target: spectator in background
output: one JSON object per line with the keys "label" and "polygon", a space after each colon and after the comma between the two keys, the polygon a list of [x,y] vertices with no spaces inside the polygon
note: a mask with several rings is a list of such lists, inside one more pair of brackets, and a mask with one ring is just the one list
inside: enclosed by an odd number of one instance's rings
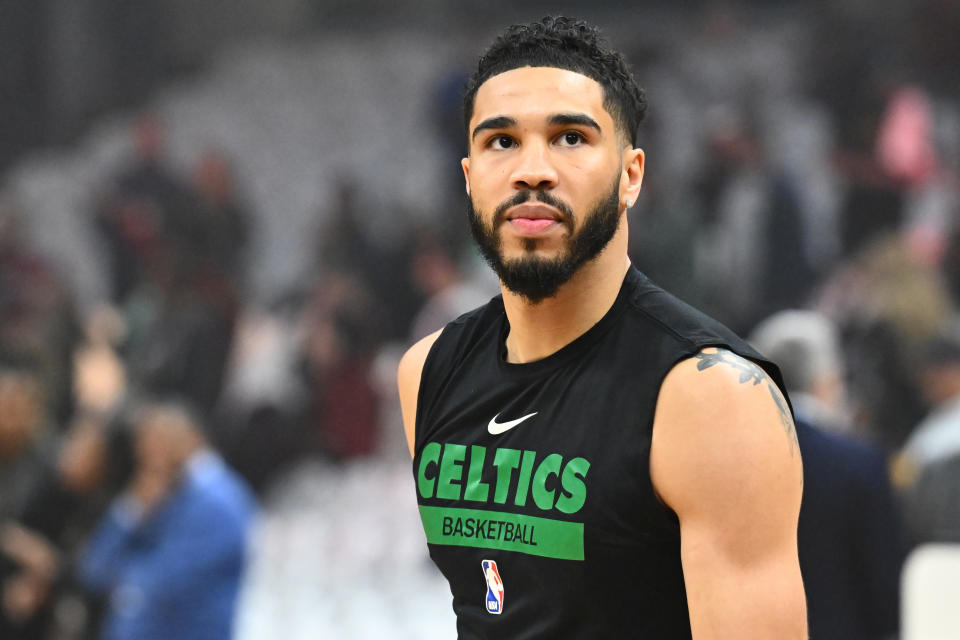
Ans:
{"label": "spectator in background", "polygon": [[0,368],[0,517],[18,516],[26,508],[28,497],[43,477],[51,462],[53,450],[53,443],[43,402],[44,390],[41,379],[27,364],[5,363]]}
{"label": "spectator in background", "polygon": [[783,311],[759,323],[750,340],[761,353],[779,363],[794,406],[798,438],[804,465],[804,493],[798,528],[799,559],[806,589],[810,636],[822,640],[872,640],[894,636],[898,631],[899,579],[903,556],[899,519],[881,450],[838,433],[846,423],[844,376],[837,330],[825,317],[810,311]]}
{"label": "spectator in background", "polygon": [[231,465],[260,493],[268,487],[276,476],[303,456],[311,453],[307,428],[312,427],[304,417],[306,396],[300,368],[301,336],[296,329],[301,311],[297,296],[284,295],[267,308],[245,307],[239,317],[223,392],[218,407],[216,445]]}
{"label": "spectator in background", "polygon": [[230,639],[236,601],[244,569],[247,536],[254,512],[254,502],[246,485],[206,444],[198,422],[183,405],[170,402],[149,404],[135,420],[133,477],[124,494],[116,500],[89,541],[80,569],[81,579],[91,592],[104,595],[110,599],[102,636],[106,640]]}
{"label": "spectator in background", "polygon": [[960,543],[960,328],[955,318],[921,350],[917,369],[920,386],[931,410],[912,432],[896,462],[896,478],[900,487],[910,546],[935,542]]}
{"label": "spectator in background", "polygon": [[889,454],[901,449],[911,427],[923,416],[923,409],[911,368],[911,355],[933,336],[948,317],[951,309],[949,295],[939,275],[929,264],[917,259],[902,236],[886,236],[879,239],[835,272],[818,296],[817,308],[831,318],[841,329],[848,368],[847,376],[855,420],[854,429],[879,445]]}
{"label": "spectator in background", "polygon": [[222,388],[237,318],[237,301],[230,288],[215,279],[191,279],[164,267],[150,273],[150,282],[139,289],[127,304],[129,336],[124,346],[124,354],[131,386],[149,389],[154,392],[184,397],[190,400],[206,418],[214,414]]}
{"label": "spectator in background", "polygon": [[114,302],[122,303],[140,285],[147,271],[157,268],[156,263],[170,261],[170,236],[186,225],[184,221],[189,214],[189,190],[166,165],[163,155],[165,150],[165,127],[158,115],[146,112],[140,116],[134,125],[134,157],[130,167],[115,178],[109,192],[98,205],[95,215],[95,221],[106,245]]}
{"label": "spectator in background", "polygon": [[914,474],[919,474],[929,465],[960,453],[960,332],[960,327],[948,325],[940,334],[929,341],[920,352],[918,371],[919,386],[930,409],[929,414],[913,429],[902,450],[902,464],[908,464]]}
{"label": "spectator in background", "polygon": [[812,273],[806,259],[806,247],[800,207],[792,182],[774,167],[766,155],[755,123],[735,109],[716,107],[709,115],[709,134],[706,141],[706,164],[696,184],[702,218],[697,240],[697,275],[703,283],[704,299],[708,312],[720,317],[735,330],[743,331],[765,315],[789,306],[791,302],[805,298]]}
{"label": "spectator in background", "polygon": [[[368,221],[374,216],[363,208],[362,193],[351,177],[341,176],[333,186],[334,196],[327,211],[319,216],[326,221],[319,227],[316,247],[318,268],[321,274],[329,275],[336,280],[350,279],[363,295],[376,299],[378,307],[377,341],[394,338],[406,339],[411,320],[422,302],[410,280],[409,247],[396,245],[373,233],[375,226]],[[402,220],[407,215],[405,211],[391,212]]]}
{"label": "spectator in background", "polygon": [[72,377],[71,357],[73,348],[79,336],[79,324],[71,296],[64,281],[47,258],[34,250],[25,242],[22,227],[22,212],[14,204],[0,203],[0,352],[3,356],[31,362],[44,388],[44,401],[49,415],[54,422],[65,423],[72,411],[71,385]]}
{"label": "spectator in background", "polygon": [[[84,414],[77,417],[63,436],[53,469],[34,488],[21,514],[0,524],[0,556],[16,570],[9,581],[5,596],[6,613],[18,624],[16,630],[6,629],[2,638],[73,640],[86,637],[96,629],[100,605],[84,597],[74,577],[74,561],[81,544],[93,527],[112,495],[129,472],[129,453],[125,430],[110,428],[103,417],[92,414]],[[60,602],[70,602],[71,616],[53,615]]]}
{"label": "spectator in background", "polygon": [[378,425],[378,401],[371,377],[371,369],[377,337],[377,305],[360,282],[345,275],[334,273],[322,278],[315,283],[302,318],[304,335],[301,369],[308,398],[307,417],[314,445],[321,451],[337,459],[345,459],[373,454],[377,445]]}
{"label": "spectator in background", "polygon": [[783,362],[781,369],[788,387],[795,416],[806,423],[814,424],[827,431],[837,433],[849,431],[849,417],[839,332],[832,322],[817,312],[800,310],[789,310],[779,312],[761,321],[753,331],[750,342],[767,356],[779,355]]}
{"label": "spectator in background", "polygon": [[103,228],[115,249],[115,271],[124,282],[118,285],[116,297],[122,304],[126,342],[121,346],[132,385],[187,398],[208,418],[215,414],[225,376],[244,285],[244,259],[249,220],[234,186],[233,179],[225,158],[214,150],[203,153],[196,165],[193,176],[194,191],[181,184],[162,163],[163,128],[157,117],[147,114],[136,124],[138,164],[118,179],[115,194],[101,214]]}
{"label": "spectator in background", "polygon": [[177,260],[180,269],[184,269],[195,278],[213,280],[238,292],[242,290],[245,280],[245,258],[249,235],[249,215],[238,194],[232,172],[225,157],[219,152],[207,150],[201,156],[193,168],[192,181],[195,200],[191,215],[180,221],[185,226],[177,232]]}
{"label": "spectator in background", "polygon": [[363,226],[358,201],[360,191],[350,178],[342,175],[333,186],[334,195],[330,210],[320,217],[328,220],[319,230],[316,249],[318,260],[317,266],[324,271],[334,271],[344,273],[353,273],[362,278],[365,282],[373,278],[372,271],[376,269],[376,261],[370,258],[376,254],[376,248],[371,242]]}
{"label": "spectator in background", "polygon": [[485,292],[465,280],[449,246],[440,239],[424,231],[419,236],[412,260],[412,278],[416,286],[427,299],[414,319],[410,339],[418,340],[439,329],[462,314],[483,304],[496,293],[495,288]]}
{"label": "spectator in background", "polygon": [[[30,501],[50,472],[53,450],[52,436],[47,424],[43,398],[44,389],[40,377],[28,367],[5,365],[0,371],[0,524],[5,525],[20,517],[26,510]],[[0,556],[0,637],[7,638],[30,637],[32,622],[30,612],[39,598],[41,588],[33,574],[3,552]]]}
{"label": "spectator in background", "polygon": [[883,121],[887,89],[896,76],[895,48],[881,38],[877,29],[865,29],[864,24],[877,16],[851,10],[851,6],[837,3],[825,3],[823,10],[816,13],[816,31],[823,46],[811,49],[812,90],[815,97],[831,111],[836,133],[832,162],[835,173],[843,179],[838,223],[842,253],[851,256],[867,246],[877,238],[898,230],[903,222],[904,188],[886,169],[875,153],[878,137]]}

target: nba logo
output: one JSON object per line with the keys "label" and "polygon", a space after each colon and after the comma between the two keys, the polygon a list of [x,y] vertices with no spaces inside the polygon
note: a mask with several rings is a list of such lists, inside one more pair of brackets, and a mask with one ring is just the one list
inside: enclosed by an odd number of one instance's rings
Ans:
{"label": "nba logo", "polygon": [[486,608],[489,613],[494,614],[501,614],[503,609],[503,602],[504,590],[503,583],[499,574],[496,562],[492,560],[482,560],[482,567],[487,586],[486,601]]}

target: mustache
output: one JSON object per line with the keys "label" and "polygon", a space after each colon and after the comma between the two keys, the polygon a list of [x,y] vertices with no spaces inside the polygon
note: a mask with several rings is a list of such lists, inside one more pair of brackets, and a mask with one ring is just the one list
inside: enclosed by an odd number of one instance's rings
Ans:
{"label": "mustache", "polygon": [[495,209],[493,219],[493,229],[497,228],[506,221],[506,213],[508,209],[527,202],[534,198],[536,193],[535,200],[557,209],[561,214],[561,224],[572,230],[576,216],[570,207],[548,191],[544,190],[523,189],[519,191],[510,198],[502,203]]}

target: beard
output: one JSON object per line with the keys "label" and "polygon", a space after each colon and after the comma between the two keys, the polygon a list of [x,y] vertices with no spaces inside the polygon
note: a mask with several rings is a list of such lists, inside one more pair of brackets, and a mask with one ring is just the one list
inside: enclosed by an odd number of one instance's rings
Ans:
{"label": "beard", "polygon": [[[575,232],[576,215],[567,205],[554,197],[550,192],[542,190],[522,190],[496,208],[491,226],[486,226],[469,196],[467,203],[471,232],[481,254],[507,289],[534,304],[554,296],[559,288],[571,279],[583,265],[592,260],[605,248],[615,234],[619,224],[619,172],[610,191],[584,219],[582,228]],[[507,209],[531,200],[535,192],[537,201],[556,208],[562,215],[560,222],[566,228],[565,247],[559,255],[551,258],[539,257],[533,253],[540,241],[534,238],[523,239],[523,245],[527,254],[519,258],[505,259],[502,253],[502,244],[498,229],[507,221],[505,216]]]}

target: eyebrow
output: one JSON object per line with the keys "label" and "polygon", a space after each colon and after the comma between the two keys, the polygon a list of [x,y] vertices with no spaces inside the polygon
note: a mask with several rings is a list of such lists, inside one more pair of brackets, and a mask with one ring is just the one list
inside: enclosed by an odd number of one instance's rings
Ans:
{"label": "eyebrow", "polygon": [[472,132],[471,139],[475,139],[481,131],[492,129],[500,129],[512,127],[517,125],[516,119],[508,116],[496,116],[487,119],[479,123]]}
{"label": "eyebrow", "polygon": [[563,113],[551,116],[548,121],[550,125],[557,126],[577,125],[584,126],[594,129],[599,133],[602,133],[600,125],[592,118],[585,114],[577,113]]}

